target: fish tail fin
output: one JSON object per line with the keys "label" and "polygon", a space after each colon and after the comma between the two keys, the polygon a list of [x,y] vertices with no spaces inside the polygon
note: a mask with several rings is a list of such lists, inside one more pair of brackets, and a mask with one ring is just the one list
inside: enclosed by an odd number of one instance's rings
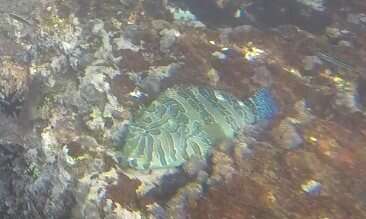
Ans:
{"label": "fish tail fin", "polygon": [[270,88],[262,88],[256,92],[253,96],[249,98],[252,103],[254,103],[255,108],[256,120],[271,119],[278,113],[278,106],[274,97],[271,93],[269,89]]}

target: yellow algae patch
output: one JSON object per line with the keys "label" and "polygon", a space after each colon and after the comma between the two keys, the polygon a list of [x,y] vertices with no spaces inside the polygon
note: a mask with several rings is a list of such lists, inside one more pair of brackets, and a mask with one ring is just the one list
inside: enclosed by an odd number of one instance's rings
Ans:
{"label": "yellow algae patch", "polygon": [[317,143],[318,141],[318,139],[312,136],[310,136],[309,139],[311,143]]}
{"label": "yellow algae patch", "polygon": [[265,53],[264,50],[262,50],[254,46],[252,42],[249,42],[248,44],[244,46],[241,50],[241,52],[244,58],[249,61],[252,61]]}
{"label": "yellow algae patch", "polygon": [[328,69],[324,70],[326,71],[320,73],[321,76],[325,78],[334,83],[334,84],[337,88],[345,91],[349,91],[352,90],[352,84],[348,81],[338,75],[342,75],[342,73],[333,73]]}
{"label": "yellow algae patch", "polygon": [[276,197],[274,196],[273,191],[272,193],[271,191],[267,193],[266,198],[270,203],[274,203],[276,201]]}
{"label": "yellow algae patch", "polygon": [[284,70],[289,73],[297,77],[302,78],[302,76],[299,70],[296,69],[291,67],[283,67],[283,71]]}
{"label": "yellow algae patch", "polygon": [[2,69],[1,74],[2,74],[0,80],[0,91],[4,95],[8,95],[15,94],[22,91],[26,85],[28,78],[28,73],[25,67],[22,66],[12,61],[10,58],[4,57],[4,58],[0,63],[0,68]]}
{"label": "yellow algae patch", "polygon": [[49,16],[45,16],[41,23],[41,29],[46,32],[49,33],[53,33],[72,32],[73,30],[73,25],[67,20],[56,15],[50,14]]}
{"label": "yellow algae patch", "polygon": [[130,211],[124,208],[118,203],[115,203],[114,201],[115,208],[113,209],[113,213],[115,213],[118,218],[135,219],[141,219],[143,218],[140,212],[138,211]]}

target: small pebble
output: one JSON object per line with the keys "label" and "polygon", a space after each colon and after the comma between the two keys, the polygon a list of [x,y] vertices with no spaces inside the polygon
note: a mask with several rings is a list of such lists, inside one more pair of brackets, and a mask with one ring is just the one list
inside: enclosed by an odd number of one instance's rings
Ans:
{"label": "small pebble", "polygon": [[348,41],[344,40],[341,41],[337,44],[342,47],[352,47],[352,43]]}
{"label": "small pebble", "polygon": [[316,196],[320,194],[321,188],[321,184],[318,182],[314,180],[310,180],[305,183],[301,185],[302,190],[308,194],[312,196]]}
{"label": "small pebble", "polygon": [[307,71],[311,71],[317,66],[321,65],[322,63],[322,61],[316,56],[307,56],[303,59],[304,69]]}
{"label": "small pebble", "polygon": [[291,149],[298,148],[302,143],[303,145],[303,140],[302,138],[297,131],[296,127],[294,126],[290,120],[284,120],[279,124],[278,128],[273,131],[273,135],[276,142],[278,144],[282,147],[287,149]]}
{"label": "small pebble", "polygon": [[221,60],[222,60],[226,59],[226,55],[224,53],[217,51],[211,54],[216,57]]}
{"label": "small pebble", "polygon": [[213,68],[212,68],[208,71],[207,75],[210,82],[213,86],[217,86],[216,85],[220,79],[219,73]]}
{"label": "small pebble", "polygon": [[366,15],[364,14],[360,14],[360,19],[359,19],[362,23],[366,23]]}
{"label": "small pebble", "polygon": [[326,29],[326,33],[329,38],[339,38],[341,35],[341,33],[339,29],[337,28],[327,27]]}
{"label": "small pebble", "polygon": [[134,91],[130,92],[129,95],[134,98],[138,99],[138,100],[146,96],[147,95],[142,92],[137,88],[135,88]]}

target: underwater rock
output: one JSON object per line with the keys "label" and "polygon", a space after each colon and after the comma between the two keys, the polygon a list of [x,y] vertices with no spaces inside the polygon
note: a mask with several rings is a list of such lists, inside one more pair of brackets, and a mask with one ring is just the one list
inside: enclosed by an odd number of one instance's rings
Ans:
{"label": "underwater rock", "polygon": [[122,206],[131,209],[137,209],[138,205],[138,196],[136,191],[141,184],[140,180],[135,179],[131,179],[127,176],[122,173],[118,173],[118,178],[116,182],[111,183],[106,187],[105,196],[104,198],[107,200],[111,200],[113,203],[117,203]]}
{"label": "underwater rock", "polygon": [[254,69],[255,73],[253,77],[252,78],[254,82],[258,84],[262,87],[270,87],[273,82],[273,80],[271,74],[271,73],[266,66],[259,66]]}
{"label": "underwater rock", "polygon": [[295,0],[302,4],[316,11],[320,11],[321,12],[326,10],[326,7],[325,6],[326,0]]}
{"label": "underwater rock", "polygon": [[63,74],[67,72],[68,68],[68,65],[66,56],[62,55],[61,56],[57,56],[52,58],[51,61],[50,66],[51,70],[55,73]]}
{"label": "underwater rock", "polygon": [[144,92],[145,92],[151,96],[155,96],[159,94],[161,90],[161,80],[159,77],[153,76],[148,75],[148,76],[144,78],[140,84],[140,86]]}
{"label": "underwater rock", "polygon": [[357,87],[356,91],[357,91],[355,98],[358,105],[362,110],[365,110],[366,108],[366,79],[364,79],[360,78],[357,83]]}
{"label": "underwater rock", "polygon": [[[42,150],[47,146],[43,143],[55,143],[54,139],[45,140],[41,141],[37,136],[31,136],[23,135],[19,140],[9,138],[12,136],[11,132],[15,131],[23,133],[16,129],[12,130],[13,127],[9,125],[5,133],[1,131],[1,134],[7,134],[7,138],[1,138],[1,140],[9,140],[14,142],[19,141],[23,142],[21,148],[14,144],[9,148],[5,145],[0,145],[0,152],[5,151],[0,157],[7,158],[9,153],[13,156],[12,160],[7,162],[9,166],[5,166],[1,169],[0,174],[7,173],[7,174],[6,178],[12,181],[12,186],[8,191],[12,193],[6,201],[12,212],[9,218],[59,218],[68,217],[70,207],[74,203],[73,196],[73,181],[71,177],[64,167],[64,159],[62,153],[58,154],[58,160],[51,157],[55,154],[56,150],[49,154]],[[7,167],[11,167],[11,172],[7,172]],[[6,125],[6,120],[2,118],[3,124]],[[6,183],[9,181],[1,179],[0,181]],[[17,175],[15,179],[8,176],[14,176]],[[16,121],[12,125],[16,125]]]}
{"label": "underwater rock", "polygon": [[304,70],[309,71],[313,71],[313,70],[318,68],[324,63],[316,56],[307,56],[303,59],[304,69]]}
{"label": "underwater rock", "polygon": [[326,35],[331,39],[337,39],[341,37],[342,35],[341,31],[338,28],[328,27],[326,29]]}
{"label": "underwater rock", "polygon": [[213,56],[219,59],[220,60],[225,60],[227,57],[224,53],[219,51],[214,51],[216,52],[212,53],[212,57]]}
{"label": "underwater rock", "polygon": [[55,178],[51,176],[49,171],[54,167],[51,165],[44,165],[41,170],[37,163],[41,155],[36,152],[37,148],[32,145],[20,145],[13,143],[4,144],[0,143],[0,162],[2,165],[0,173],[0,198],[3,200],[0,204],[0,211],[3,218],[57,218],[68,217],[68,212],[64,209],[69,209],[73,203],[71,191],[71,185],[69,179],[64,178],[64,170],[59,171],[59,175]]}
{"label": "underwater rock", "polygon": [[[11,44],[1,48],[0,55],[4,51],[10,49],[14,51],[21,50],[21,47],[31,45],[31,40],[34,36],[35,28],[31,25],[34,25],[35,21],[34,19],[28,19],[33,17],[32,14],[38,14],[42,4],[35,0],[26,1],[20,0],[22,1],[16,3],[14,2],[1,1],[0,11],[1,11],[2,18],[0,22],[0,29],[1,33],[0,40],[0,45],[7,41],[6,39],[10,40]],[[19,7],[18,3],[23,5]]]}
{"label": "underwater rock", "polygon": [[143,219],[145,218],[141,211],[132,211],[128,209],[122,207],[118,204],[115,205],[117,206],[114,210],[113,208],[113,213],[106,216],[108,217],[105,218],[114,219],[120,219],[118,218],[127,219]]}
{"label": "underwater rock", "polygon": [[123,37],[116,38],[113,40],[117,50],[122,50],[120,49],[124,50],[127,49],[132,51],[137,52],[141,49],[140,47],[134,44],[130,41],[124,37],[122,36]]}
{"label": "underwater rock", "polygon": [[178,71],[181,66],[181,63],[170,63],[169,65],[165,66],[161,66],[151,67],[149,70],[149,74],[155,75],[161,78],[162,79],[170,77],[176,75]]}
{"label": "underwater rock", "polygon": [[[88,163],[87,168],[85,172],[82,177],[78,179],[77,188],[74,193],[75,199],[76,201],[72,209],[72,214],[73,218],[85,218],[88,216],[92,216],[92,218],[101,218],[101,214],[103,213],[100,208],[107,198],[110,198],[106,192],[109,185],[114,182],[118,182],[119,175],[116,169],[112,168],[108,170],[105,169],[106,163],[101,159],[92,159]],[[116,205],[121,205],[116,202]]]}
{"label": "underwater rock", "polygon": [[153,97],[160,93],[161,87],[161,83],[166,79],[172,76],[176,75],[177,71],[180,67],[180,64],[176,63],[171,63],[171,64],[164,66],[154,66],[150,67],[148,71],[144,72],[140,72],[138,75],[134,74],[132,75],[131,73],[131,79],[135,81],[136,84],[140,87],[142,91],[141,94],[136,90],[135,96],[139,99],[143,97],[144,93],[146,93]]}
{"label": "underwater rock", "polygon": [[171,48],[175,43],[177,39],[180,35],[180,34],[177,30],[173,29],[164,29],[161,31],[160,32],[161,37],[160,42],[160,51],[164,53],[169,53],[169,52]]}
{"label": "underwater rock", "polygon": [[93,107],[91,112],[90,115],[90,119],[86,121],[86,124],[89,129],[95,131],[100,131],[104,129],[105,127],[105,120],[103,116],[103,114],[99,108],[95,107]]}
{"label": "underwater rock", "polygon": [[188,176],[192,178],[195,177],[197,177],[200,173],[202,171],[206,170],[208,167],[207,161],[206,160],[198,159],[191,159],[183,165],[183,169]]}
{"label": "underwater rock", "polygon": [[[110,80],[120,74],[120,72],[112,67],[106,66],[99,66],[97,62],[90,65],[85,68],[85,75],[81,78],[80,91],[80,96],[83,101],[77,105],[81,112],[84,112],[89,113],[90,121],[87,121],[89,118],[86,118],[86,124],[91,130],[101,130],[106,127],[105,125],[107,121],[113,122],[112,117],[113,112],[123,112],[123,107],[119,103],[116,97],[111,94],[111,89]],[[104,138],[111,133],[104,132]],[[86,103],[89,105],[87,107],[81,103]]]}
{"label": "underwater rock", "polygon": [[105,25],[103,21],[99,19],[94,19],[96,20],[93,20],[94,25],[91,32],[99,39],[100,44],[97,50],[94,54],[94,57],[97,59],[106,60],[109,64],[113,59],[112,53],[113,49],[112,44],[109,33],[105,30]]}
{"label": "underwater rock", "polygon": [[[230,154],[232,151],[235,145],[233,140],[237,140],[242,137],[242,133],[239,133],[237,137],[236,135],[234,139],[229,138],[221,141],[216,145],[215,146],[215,150],[228,154]],[[245,132],[246,132],[246,128],[244,126],[243,130],[239,130]]]}
{"label": "underwater rock", "polygon": [[163,66],[151,66],[147,72],[145,73],[149,76],[150,76],[160,79],[158,80],[162,80],[170,77],[176,74],[178,70],[180,67],[180,63],[170,63],[170,64]]}
{"label": "underwater rock", "polygon": [[153,20],[151,24],[153,29],[157,31],[158,32],[162,31],[164,29],[170,29],[168,28],[172,25],[167,21],[158,19],[154,20]]}
{"label": "underwater rock", "polygon": [[219,38],[221,42],[226,44],[230,44],[231,41],[242,38],[242,37],[247,35],[252,34],[258,31],[256,28],[250,25],[239,25],[241,26],[237,26],[234,28],[224,28],[220,29],[220,33]]}
{"label": "underwater rock", "polygon": [[212,172],[208,180],[208,184],[211,186],[217,185],[229,182],[232,178],[237,172],[237,171],[234,166],[234,162],[232,158],[228,155],[225,153],[218,151],[214,151],[212,155],[212,160],[211,158],[212,166]]}
{"label": "underwater rock", "polygon": [[312,121],[315,117],[312,113],[310,109],[307,107],[306,102],[305,100],[299,100],[301,101],[297,101],[294,105],[294,109],[296,113],[294,120],[292,117],[291,119],[293,123],[298,124],[296,123],[303,124],[307,124]]}
{"label": "underwater rock", "polygon": [[336,94],[335,103],[338,106],[344,107],[348,110],[352,112],[356,112],[360,110],[358,107],[357,98],[357,86],[356,82],[348,81],[339,77],[335,77],[334,81],[337,90]]}
{"label": "underwater rock", "polygon": [[26,204],[26,200],[21,197],[24,194],[26,185],[31,182],[32,179],[30,175],[24,173],[27,167],[27,164],[24,158],[24,149],[22,146],[15,144],[0,144],[0,162],[2,165],[0,173],[0,198],[3,200],[0,203],[0,212],[2,212],[2,217],[9,218],[16,217],[16,215],[20,216],[16,209],[23,209],[22,215],[24,216],[28,215],[34,217],[36,212],[32,212],[32,206],[27,210]]}
{"label": "underwater rock", "polygon": [[272,134],[277,144],[281,147],[287,149],[293,149],[298,147],[303,143],[303,139],[302,138],[298,133],[297,129],[296,128],[289,119],[283,119],[277,128],[273,129],[273,134]]}
{"label": "underwater rock", "polygon": [[209,81],[212,86],[216,86],[220,79],[220,76],[218,71],[213,68],[211,68],[208,72],[207,74]]}
{"label": "underwater rock", "polygon": [[352,43],[350,41],[344,40],[340,40],[337,44],[338,46],[348,48],[353,48],[354,47]]}
{"label": "underwater rock", "polygon": [[159,204],[155,203],[151,204],[150,204],[146,206],[150,215],[149,218],[150,219],[163,219],[167,218],[166,212]]}
{"label": "underwater rock", "polygon": [[350,13],[349,15],[348,13],[347,20],[348,22],[353,24],[360,25],[366,25],[366,15],[365,13],[353,14],[355,13]]}
{"label": "underwater rock", "polygon": [[148,191],[143,193],[145,194],[143,195],[145,199],[150,199],[158,201],[165,201],[169,200],[169,198],[173,197],[176,193],[178,191],[188,183],[190,182],[190,180],[185,173],[181,171],[177,171],[169,173],[167,170],[166,173],[160,173],[162,174],[161,178],[157,181],[156,180],[154,181],[155,187],[152,188]]}
{"label": "underwater rock", "polygon": [[10,115],[14,115],[20,112],[20,108],[23,101],[25,93],[28,89],[30,77],[26,67],[13,62],[13,61],[7,59],[3,59],[0,64],[0,110]]}
{"label": "underwater rock", "polygon": [[96,88],[93,84],[87,84],[83,86],[81,86],[80,90],[80,94],[81,98],[91,105],[97,106],[100,109],[104,109],[104,107],[106,103],[106,97],[105,93],[97,89]]}
{"label": "underwater rock", "polygon": [[[72,178],[67,171],[63,168],[61,163],[58,160],[58,162],[44,166],[42,171],[40,175],[37,179],[35,183],[29,186],[29,190],[31,199],[36,200],[35,206],[40,212],[44,212],[42,216],[49,218],[59,218],[68,217],[71,213],[71,208],[75,202],[73,193],[75,188],[75,186]],[[54,174],[56,170],[58,174]]]}
{"label": "underwater rock", "polygon": [[238,142],[235,144],[234,151],[234,158],[237,160],[242,160],[248,158],[250,158],[253,154],[253,150],[250,145],[249,145],[245,142]]}
{"label": "underwater rock", "polygon": [[196,202],[203,194],[203,189],[201,185],[196,183],[190,183],[180,189],[179,189],[175,196],[170,200],[166,203],[166,209],[167,209],[166,213],[168,216],[168,218],[184,219],[188,217],[188,207]]}
{"label": "underwater rock", "polygon": [[128,131],[128,122],[126,119],[125,121],[115,127],[112,131],[112,138],[111,138],[114,145],[123,144],[125,138],[126,138]]}
{"label": "underwater rock", "polygon": [[125,27],[124,28],[123,33],[123,37],[127,40],[128,40],[132,43],[137,46],[139,46],[146,31],[143,25],[130,24]]}
{"label": "underwater rock", "polygon": [[157,0],[155,1],[143,1],[143,5],[145,14],[150,17],[150,16],[154,18],[164,18],[164,15],[166,15],[167,11],[166,12],[168,0]]}
{"label": "underwater rock", "polygon": [[266,1],[255,1],[251,7],[247,9],[249,13],[253,15],[255,19],[257,26],[260,25],[269,28],[278,27],[282,25],[295,25],[299,28],[307,31],[313,33],[320,33],[331,23],[332,19],[326,6],[322,0],[298,0],[294,1],[290,0],[274,0],[270,2]]}
{"label": "underwater rock", "polygon": [[2,121],[0,125],[0,144],[10,144],[8,143],[17,144],[21,144],[24,140],[23,138],[26,136],[19,136],[19,133],[22,127],[19,127],[19,123],[17,122],[16,117],[11,117],[5,113],[4,113],[0,111],[0,120]]}

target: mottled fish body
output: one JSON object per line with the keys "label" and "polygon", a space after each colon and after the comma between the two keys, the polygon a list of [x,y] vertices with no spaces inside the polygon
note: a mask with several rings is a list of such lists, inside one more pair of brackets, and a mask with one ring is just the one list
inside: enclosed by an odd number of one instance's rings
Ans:
{"label": "mottled fish body", "polygon": [[207,156],[214,145],[220,140],[227,138],[233,138],[238,131],[246,125],[253,124],[261,120],[268,119],[275,115],[277,111],[276,103],[267,89],[261,89],[255,95],[244,101],[240,100],[226,92],[209,88],[195,87],[175,87],[165,91],[146,108],[136,115],[136,119],[129,124],[128,133],[123,148],[123,155],[127,158],[129,166],[136,169],[143,170],[174,167],[181,165],[186,161],[195,156],[202,158]]}

